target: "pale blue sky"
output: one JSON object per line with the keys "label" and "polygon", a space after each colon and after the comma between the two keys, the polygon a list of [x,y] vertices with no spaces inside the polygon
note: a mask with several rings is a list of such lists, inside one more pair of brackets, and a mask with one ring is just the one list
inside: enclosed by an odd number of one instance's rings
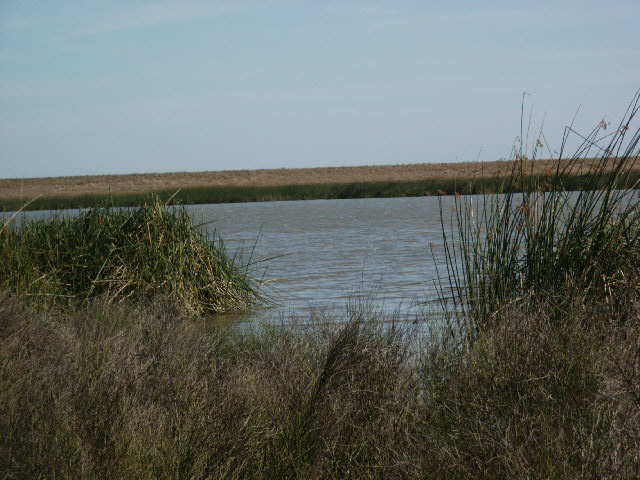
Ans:
{"label": "pale blue sky", "polygon": [[553,148],[559,145],[563,128],[580,108],[575,126],[585,131],[603,118],[617,120],[640,85],[640,1],[439,2],[399,1],[71,1],[0,0],[0,178],[97,174],[415,163],[497,159],[508,155],[520,128],[520,106],[523,90],[536,128],[542,123]]}

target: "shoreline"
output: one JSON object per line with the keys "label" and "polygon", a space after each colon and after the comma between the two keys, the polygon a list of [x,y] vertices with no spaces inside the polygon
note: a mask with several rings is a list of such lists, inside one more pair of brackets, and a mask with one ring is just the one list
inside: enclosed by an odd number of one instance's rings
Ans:
{"label": "shoreline", "polygon": [[[71,196],[93,194],[121,194],[146,193],[174,189],[209,187],[278,187],[289,185],[308,185],[345,183],[400,182],[441,179],[471,179],[509,175],[515,164],[511,159],[485,162],[428,163],[412,164],[270,169],[186,172],[149,173],[19,178],[0,178],[0,199],[31,199],[39,195],[48,196]],[[526,166],[533,174],[539,174],[555,165],[556,160],[535,160],[526,162]],[[584,173],[598,160],[585,158],[582,163],[585,171],[576,173]]]}
{"label": "shoreline", "polygon": [[[93,207],[103,205],[122,207],[138,206],[153,197],[162,202],[187,205],[202,204],[327,199],[387,198],[461,194],[500,193],[517,190],[521,186],[508,182],[516,170],[522,169],[526,178],[534,181],[556,173],[557,160],[536,160],[523,162],[508,161],[342,167],[326,167],[322,168],[188,172],[12,179],[0,179],[0,211],[9,212],[19,210],[57,210]],[[565,190],[579,190],[593,188],[588,175],[603,160],[587,158],[575,163],[562,174]],[[640,179],[640,168],[634,168],[626,186]],[[609,170],[609,165],[604,165],[604,171]],[[615,159],[607,159],[612,165]]]}

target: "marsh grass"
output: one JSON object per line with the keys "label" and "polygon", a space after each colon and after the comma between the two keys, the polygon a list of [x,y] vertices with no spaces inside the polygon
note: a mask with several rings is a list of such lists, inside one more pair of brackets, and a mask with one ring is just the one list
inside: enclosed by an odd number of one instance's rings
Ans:
{"label": "marsh grass", "polygon": [[[319,322],[315,328],[297,328],[295,324],[270,325],[249,334],[203,323],[170,311],[162,301],[142,307],[97,301],[64,315],[34,311],[13,295],[1,294],[0,303],[0,472],[4,478],[84,478],[107,479],[143,478],[334,479],[420,479],[635,478],[640,470],[640,374],[640,311],[637,303],[628,305],[628,320],[623,324],[599,311],[576,308],[561,325],[548,319],[548,310],[532,303],[504,310],[500,326],[484,333],[465,351],[444,339],[417,338],[414,331],[381,325],[372,312],[352,312],[340,323]],[[597,328],[584,329],[585,322],[598,318]]]}
{"label": "marsh grass", "polygon": [[426,419],[429,430],[426,449],[440,459],[429,466],[430,473],[445,478],[567,478],[636,478],[640,472],[640,438],[640,411],[638,373],[638,306],[627,305],[629,315],[626,324],[611,315],[610,310],[585,308],[584,302],[574,297],[575,304],[568,305],[561,322],[554,314],[554,305],[547,305],[539,300],[506,307],[497,314],[491,327],[478,334],[463,350],[456,341],[440,342],[424,364],[430,380],[425,403],[430,406]]}
{"label": "marsh grass", "polygon": [[[637,196],[637,181],[632,172],[638,153],[639,131],[631,132],[629,126],[638,112],[640,96],[636,95],[620,125],[610,135],[602,130],[609,126],[601,122],[584,140],[573,156],[539,178],[527,175],[529,161],[522,143],[513,151],[518,163],[499,195],[488,193],[474,198],[457,196],[447,231],[446,213],[440,209],[448,272],[440,286],[441,300],[451,308],[445,325],[422,357],[425,386],[426,423],[428,430],[425,449],[438,460],[427,462],[426,471],[432,476],[453,478],[636,478],[640,476],[640,360],[639,316],[640,218]],[[566,170],[578,165],[596,149],[599,159],[586,177],[582,190],[574,192],[566,181]]]}
{"label": "marsh grass", "polygon": [[[209,326],[204,331],[187,318],[168,315],[162,303],[138,311],[130,305],[95,303],[68,316],[55,318],[28,310],[13,298],[0,296],[0,432],[0,472],[11,478],[373,478],[402,478],[417,467],[410,461],[417,456],[410,440],[418,398],[413,377],[407,372],[406,349],[394,334],[355,316],[342,325],[326,325],[311,330],[292,327],[267,327],[251,335]],[[411,450],[387,448],[395,443]]]}
{"label": "marsh grass", "polygon": [[0,276],[0,285],[9,290],[26,295],[41,304],[69,305],[81,303],[96,297],[104,297],[113,302],[128,300],[140,301],[158,296],[171,298],[177,307],[196,314],[208,314],[247,310],[256,304],[260,298],[256,283],[251,280],[246,271],[228,257],[220,238],[208,236],[194,225],[185,207],[168,207],[157,201],[149,201],[140,207],[132,209],[119,209],[112,207],[97,207],[71,216],[55,215],[45,220],[28,221],[17,227],[9,223],[5,224],[0,234],[0,256],[3,260]]}
{"label": "marsh grass", "polygon": [[[639,98],[637,94],[619,125],[611,134],[605,131],[607,124],[601,122],[589,135],[581,136],[582,143],[571,158],[563,159],[565,141],[556,167],[545,175],[532,177],[527,174],[530,160],[525,157],[523,144],[515,150],[516,168],[506,180],[502,195],[488,193],[476,198],[457,196],[451,222],[459,236],[446,235],[446,213],[441,210],[448,274],[440,288],[443,298],[448,297],[457,305],[454,310],[463,312],[457,321],[470,337],[487,328],[496,312],[513,302],[535,296],[548,301],[555,299],[561,314],[563,302],[579,297],[595,302],[620,303],[624,285],[640,268],[640,211],[637,198],[637,179],[633,173],[638,154],[639,131],[632,132],[629,125],[639,111]],[[583,159],[593,156],[595,150],[597,161],[583,179],[583,189],[576,192],[566,182],[566,172],[579,166]],[[573,131],[568,129],[564,141]]]}
{"label": "marsh grass", "polygon": [[[326,199],[381,198],[448,195],[460,194],[465,195],[491,192],[496,193],[504,192],[508,187],[518,192],[521,185],[505,182],[505,176],[489,176],[452,179],[442,179],[438,178],[415,181],[364,182],[350,183],[315,184],[261,187],[257,186],[217,186],[163,190],[141,194],[128,194],[60,196],[43,196],[36,199],[0,199],[0,209],[6,211],[14,211],[24,206],[27,201],[32,200],[25,209],[31,210],[47,210],[89,208],[107,204],[119,207],[130,207],[144,204],[152,193],[164,201],[171,200],[180,204],[203,204]],[[597,188],[589,174],[566,173],[562,175],[563,183],[568,190],[578,190],[586,188]],[[640,178],[640,171],[629,172],[634,181]],[[541,175],[531,175],[530,181],[540,181]]]}

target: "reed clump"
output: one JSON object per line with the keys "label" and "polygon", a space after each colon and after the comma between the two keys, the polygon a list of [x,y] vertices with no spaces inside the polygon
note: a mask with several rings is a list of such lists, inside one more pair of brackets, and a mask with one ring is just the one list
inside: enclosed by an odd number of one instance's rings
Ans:
{"label": "reed clump", "polygon": [[[499,310],[517,302],[536,297],[549,305],[555,303],[559,315],[576,298],[598,303],[621,304],[640,267],[640,209],[638,199],[638,181],[633,173],[639,152],[640,133],[629,129],[640,107],[637,93],[624,118],[613,132],[605,131],[609,124],[602,122],[588,135],[580,136],[582,143],[571,157],[563,158],[565,146],[564,141],[556,167],[542,176],[529,176],[530,162],[535,160],[535,147],[531,159],[527,158],[523,143],[513,151],[518,162],[510,177],[505,180],[504,194],[487,193],[477,197],[457,196],[452,221],[457,233],[445,236],[448,275],[441,290],[461,314],[456,321],[469,338],[490,326]],[[566,172],[577,168],[586,157],[595,157],[581,190],[571,191],[572,185],[566,183]],[[573,130],[569,129],[565,135],[565,142]],[[445,231],[444,211],[440,213]],[[542,145],[542,137],[536,140],[536,145]]]}
{"label": "reed clump", "polygon": [[[448,274],[440,285],[441,301],[450,307],[446,325],[425,353],[423,367],[428,380],[425,402],[429,406],[426,422],[429,426],[428,449],[438,460],[427,466],[429,475],[450,478],[636,478],[640,472],[640,350],[638,296],[640,289],[640,215],[636,179],[632,172],[637,157],[640,131],[628,127],[640,108],[638,92],[619,126],[610,133],[604,131],[609,125],[602,122],[588,135],[580,136],[583,142],[569,159],[560,158],[556,168],[539,177],[531,177],[524,143],[513,150],[517,165],[499,195],[490,193],[474,197],[457,196],[451,219],[451,234],[447,234],[445,212],[441,211]],[[598,156],[581,191],[573,191],[566,182],[565,169],[577,166],[596,149]],[[542,137],[534,145],[543,146]]]}
{"label": "reed clump", "polygon": [[3,260],[0,276],[0,285],[11,291],[22,294],[43,305],[66,305],[81,303],[95,297],[105,297],[111,301],[139,301],[159,296],[171,299],[178,308],[194,314],[210,314],[248,310],[261,299],[257,287],[244,270],[227,255],[219,238],[208,236],[194,225],[186,209],[182,207],[168,207],[155,200],[133,209],[119,209],[112,207],[96,207],[73,216],[56,215],[46,220],[27,221],[18,227],[8,222],[0,233],[0,256]]}

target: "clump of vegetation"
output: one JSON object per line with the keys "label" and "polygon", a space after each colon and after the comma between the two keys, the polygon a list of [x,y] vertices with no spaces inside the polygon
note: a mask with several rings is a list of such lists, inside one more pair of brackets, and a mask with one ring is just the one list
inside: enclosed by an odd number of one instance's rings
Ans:
{"label": "clump of vegetation", "polygon": [[[640,109],[640,93],[636,95],[624,119],[612,133],[605,131],[609,125],[603,121],[587,136],[579,136],[583,141],[573,156],[563,160],[564,143],[555,169],[542,176],[528,176],[529,163],[535,161],[537,149],[534,145],[532,160],[526,157],[523,144],[515,151],[516,167],[506,182],[503,195],[485,194],[478,198],[457,196],[453,222],[458,233],[445,237],[448,276],[444,281],[442,292],[451,292],[451,298],[462,313],[458,319],[465,334],[471,337],[490,326],[496,313],[512,303],[536,297],[549,305],[555,304],[560,315],[565,307],[576,299],[614,304],[624,303],[630,278],[636,276],[640,266],[640,210],[637,194],[638,181],[633,173],[639,152],[640,131],[630,132],[630,124]],[[588,171],[582,191],[572,191],[566,180],[566,172],[578,169],[583,160],[592,156],[595,149],[597,162]],[[538,146],[543,145],[543,136],[535,140]]]}
{"label": "clump of vegetation", "polygon": [[176,307],[195,314],[209,314],[247,310],[260,299],[258,290],[245,271],[226,255],[220,239],[209,237],[193,224],[191,217],[184,207],[167,207],[158,202],[151,202],[134,209],[118,209],[111,207],[98,207],[67,217],[59,215],[46,220],[28,221],[17,228],[6,223],[0,234],[0,256],[3,260],[0,276],[0,285],[9,290],[26,295],[42,304],[67,305],[102,296],[116,302],[128,299],[135,301],[161,296],[172,300]]}
{"label": "clump of vegetation", "polygon": [[[429,429],[428,450],[440,460],[429,466],[429,473],[445,478],[637,478],[640,471],[640,296],[640,210],[637,194],[637,181],[632,172],[639,153],[640,130],[630,131],[630,124],[640,109],[640,91],[619,126],[609,133],[609,124],[600,122],[570,159],[559,159],[557,168],[540,177],[528,176],[529,161],[522,141],[513,154],[518,163],[500,195],[487,194],[474,198],[457,196],[452,217],[452,235],[444,234],[448,274],[441,284],[441,298],[451,309],[447,324],[429,348],[423,365],[429,380],[425,387]],[[574,192],[566,181],[566,169],[577,168],[596,149],[599,161],[590,170],[582,190]],[[542,135],[535,142],[532,159],[545,140]]]}
{"label": "clump of vegetation", "polygon": [[555,308],[538,300],[511,306],[498,312],[491,327],[473,337],[473,341],[460,344],[449,336],[438,342],[425,359],[424,368],[429,380],[425,387],[425,450],[436,459],[426,465],[432,477],[458,479],[534,478],[575,479],[616,479],[637,478],[640,467],[640,375],[640,312],[636,293],[634,302],[626,306],[627,321],[623,324],[605,308],[586,308],[581,300],[569,305],[560,322],[553,313]]}

